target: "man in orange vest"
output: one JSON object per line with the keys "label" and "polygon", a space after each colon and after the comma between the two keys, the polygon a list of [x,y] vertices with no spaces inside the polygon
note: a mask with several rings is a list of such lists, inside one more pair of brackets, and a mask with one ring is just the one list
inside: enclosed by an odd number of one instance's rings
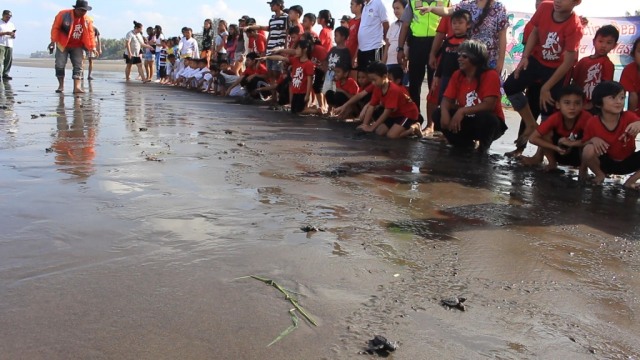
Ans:
{"label": "man in orange vest", "polygon": [[49,46],[50,53],[56,47],[55,60],[55,72],[59,82],[59,86],[56,92],[61,94],[64,90],[65,65],[70,57],[73,68],[74,93],[83,93],[81,86],[83,75],[83,50],[96,51],[96,46],[93,21],[86,13],[92,9],[87,0],[77,0],[73,9],[63,10],[58,13],[54,21],[51,32],[51,42]]}

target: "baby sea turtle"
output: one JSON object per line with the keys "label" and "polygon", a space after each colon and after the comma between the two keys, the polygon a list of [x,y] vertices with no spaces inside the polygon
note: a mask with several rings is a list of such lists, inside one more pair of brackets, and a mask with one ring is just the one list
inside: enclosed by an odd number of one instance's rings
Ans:
{"label": "baby sea turtle", "polygon": [[441,301],[441,305],[449,309],[457,309],[462,311],[466,311],[466,307],[465,307],[464,303],[467,299],[463,297],[451,297],[453,298],[449,298],[443,299]]}
{"label": "baby sea turtle", "polygon": [[300,228],[303,232],[323,232],[326,230],[315,226],[307,225]]}
{"label": "baby sea turtle", "polygon": [[383,355],[394,351],[399,347],[394,341],[393,343],[388,340],[383,336],[377,334],[374,338],[368,341],[368,346],[366,350],[369,354],[377,353]]}

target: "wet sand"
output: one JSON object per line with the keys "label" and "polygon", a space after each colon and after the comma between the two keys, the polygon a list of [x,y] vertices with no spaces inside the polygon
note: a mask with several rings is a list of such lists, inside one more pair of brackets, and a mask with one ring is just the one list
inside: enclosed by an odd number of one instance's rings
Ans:
{"label": "wet sand", "polygon": [[[603,188],[583,188],[569,175],[552,175],[518,167],[499,155],[510,148],[517,121],[510,113],[510,133],[494,144],[491,156],[469,155],[430,141],[392,141],[354,135],[353,126],[315,118],[299,118],[172,88],[121,81],[122,73],[98,72],[83,96],[53,94],[56,86],[51,69],[16,67],[11,84],[0,89],[0,151],[0,227],[0,359],[90,359],[331,359],[374,358],[358,354],[376,333],[400,343],[393,359],[496,358],[504,359],[597,358],[635,359],[640,357],[638,253],[638,195],[609,184]],[[252,274],[268,277],[299,293],[301,305],[318,320],[319,327],[301,321],[299,328],[271,347],[265,347],[292,323],[287,312],[291,307],[275,289],[252,279],[233,279]],[[439,305],[441,297],[466,296],[467,312],[448,310]],[[309,224],[327,229],[323,232],[305,233],[299,227]]]}

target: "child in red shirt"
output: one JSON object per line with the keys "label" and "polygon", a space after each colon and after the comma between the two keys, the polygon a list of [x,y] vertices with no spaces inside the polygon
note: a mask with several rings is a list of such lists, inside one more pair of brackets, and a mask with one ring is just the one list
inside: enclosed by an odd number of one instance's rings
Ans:
{"label": "child in red shirt", "polygon": [[[325,95],[327,102],[330,107],[330,110],[342,106],[351,98],[359,92],[359,87],[356,81],[349,77],[350,63],[339,63],[334,66],[334,78],[336,90],[328,90]],[[341,118],[346,119],[350,117],[351,113],[344,113]]]}
{"label": "child in red shirt", "polygon": [[634,41],[631,54],[634,60],[625,67],[620,78],[620,82],[624,88],[629,94],[628,107],[629,111],[633,111],[640,116],[639,96],[640,92],[640,37]]}
{"label": "child in red shirt", "polygon": [[582,88],[584,92],[586,101],[584,107],[585,110],[593,111],[594,114],[598,111],[592,108],[591,97],[593,90],[598,83],[605,81],[613,81],[614,73],[614,65],[608,57],[608,53],[616,47],[619,37],[619,32],[613,25],[606,25],[598,29],[593,40],[593,44],[595,49],[595,54],[581,59],[573,69],[572,78],[572,83]]}
{"label": "child in red shirt", "polygon": [[640,119],[634,112],[624,111],[625,91],[621,84],[616,82],[602,82],[593,90],[592,101],[594,106],[600,110],[600,114],[591,118],[585,127],[583,140],[585,144],[582,159],[585,169],[581,169],[580,177],[586,179],[586,166],[596,175],[592,182],[597,185],[603,184],[606,174],[615,174],[624,175],[633,173],[624,184],[625,188],[639,190],[640,186],[636,183],[640,178],[640,152],[636,152],[636,137],[640,131]]}
{"label": "child in red shirt", "polygon": [[328,10],[321,10],[318,15],[317,20],[318,24],[322,25],[322,30],[320,31],[319,38],[322,47],[328,52],[330,51],[333,45],[333,31],[335,23],[335,19],[331,16],[331,12]]}
{"label": "child in red shirt", "polygon": [[[364,0],[350,0],[350,11],[354,14],[354,18],[350,19],[348,23],[349,33],[347,40],[346,45],[350,52],[352,61],[352,69],[357,69],[357,61],[358,39],[358,35],[362,12],[364,7]],[[356,77],[355,70],[353,70],[350,77]]]}
{"label": "child in red shirt", "polygon": [[[265,84],[268,84],[267,69],[265,64],[258,60],[259,55],[254,52],[247,54],[245,64],[246,68],[241,77],[239,77],[226,91],[228,97],[233,88],[237,86],[241,86],[245,88],[246,93],[253,97],[259,96],[256,90],[259,87],[264,87]],[[268,97],[268,94],[263,94],[262,98]]]}
{"label": "child in red shirt", "polygon": [[[295,50],[295,55],[288,57],[280,55],[270,55],[264,58],[269,60],[289,62],[291,65],[291,81],[290,85],[291,107],[291,112],[295,114],[303,112],[308,106],[311,97],[314,71],[315,71],[315,64],[310,60],[313,48],[313,44],[306,39],[298,40]],[[279,53],[283,53],[289,50],[280,50]]]}
{"label": "child in red shirt", "polygon": [[564,0],[552,2],[542,2],[537,9],[530,21],[533,25],[533,29],[528,39],[519,65],[504,83],[504,90],[515,110],[519,113],[526,125],[526,129],[517,141],[517,145],[524,145],[537,126],[536,120],[533,116],[526,97],[523,92],[531,85],[539,81],[543,83],[540,93],[540,102],[543,119],[549,116],[553,112],[554,94],[562,88],[565,77],[575,64],[577,57],[577,52],[582,36],[582,25],[579,17],[573,11],[574,7],[580,4],[582,0]]}
{"label": "child in red shirt", "polygon": [[552,171],[556,169],[558,164],[579,167],[581,162],[580,151],[582,144],[581,139],[583,135],[583,131],[588,121],[593,115],[587,111],[583,110],[584,96],[582,89],[576,86],[569,86],[562,89],[559,94],[556,106],[559,111],[553,114],[534,131],[529,140],[530,143],[536,145],[542,150],[542,154],[547,158],[548,164],[543,171]]}
{"label": "child in red shirt", "polygon": [[[403,138],[411,135],[421,135],[421,118],[417,106],[412,100],[405,87],[396,84],[389,79],[387,66],[380,62],[375,62],[370,64],[367,70],[371,81],[375,86],[372,97],[363,122],[357,129],[367,132],[371,132],[375,131],[378,135],[387,137],[393,139]],[[373,109],[378,105],[382,105],[383,109],[377,114]]]}
{"label": "child in red shirt", "polygon": [[475,141],[479,142],[479,150],[483,152],[487,151],[493,142],[504,134],[507,128],[501,102],[500,78],[497,72],[488,68],[488,54],[486,45],[478,41],[468,39],[458,47],[458,61],[460,69],[453,74],[445,91],[441,106],[434,114],[435,129],[442,132],[450,144],[457,147],[475,148]]}

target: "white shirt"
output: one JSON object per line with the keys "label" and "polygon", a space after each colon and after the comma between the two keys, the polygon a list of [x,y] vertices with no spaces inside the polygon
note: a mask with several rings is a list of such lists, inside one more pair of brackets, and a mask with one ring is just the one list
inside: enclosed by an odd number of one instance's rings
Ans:
{"label": "white shirt", "polygon": [[[0,32],[11,32],[15,30],[16,30],[15,26],[11,21],[7,22],[4,22],[4,21],[0,19]],[[3,35],[5,36],[0,36],[0,46],[4,46],[6,47],[13,48],[13,44],[14,40],[11,36],[12,35]]]}
{"label": "white shirt", "polygon": [[361,17],[361,21],[358,34],[358,49],[361,51],[366,51],[375,50],[381,48],[384,44],[382,22],[388,22],[388,11],[381,0],[371,0],[367,3],[365,3]]}
{"label": "white shirt", "polygon": [[155,41],[156,47],[156,52],[160,52],[162,50],[161,41],[165,39],[164,35],[161,33],[160,35],[156,37],[156,43]]}
{"label": "white shirt", "polygon": [[389,47],[386,64],[389,65],[393,65],[397,64],[397,51],[399,40],[399,36],[402,25],[402,22],[398,20],[389,26],[387,36],[390,44]]}
{"label": "white shirt", "polygon": [[129,55],[133,57],[139,57],[142,46],[143,43],[144,45],[144,39],[140,33],[136,33],[132,30],[133,31],[128,32],[125,38],[125,39],[128,43],[130,40],[130,46],[132,53],[133,54],[129,54],[126,47],[125,48],[125,54]]}
{"label": "white shirt", "polygon": [[[216,47],[220,46],[221,45],[227,45],[222,43],[224,39],[224,36],[228,36],[229,35],[227,31],[224,32],[219,34],[218,34],[215,39],[215,43]],[[217,52],[221,54],[226,54],[227,52],[226,48],[223,46],[220,51]]]}
{"label": "white shirt", "polygon": [[192,36],[189,40],[184,36],[179,43],[180,54],[182,58],[188,57],[192,58],[197,59],[199,58],[199,54],[198,45],[197,41]]}

